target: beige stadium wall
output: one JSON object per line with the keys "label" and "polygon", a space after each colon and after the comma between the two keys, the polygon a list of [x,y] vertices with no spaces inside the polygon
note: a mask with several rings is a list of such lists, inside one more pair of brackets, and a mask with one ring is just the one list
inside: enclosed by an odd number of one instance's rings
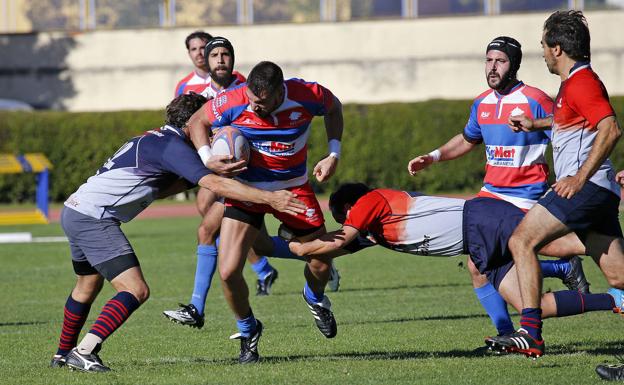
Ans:
{"label": "beige stadium wall", "polygon": [[[257,61],[270,60],[282,66],[286,77],[296,77],[317,81],[331,89],[343,102],[374,103],[397,101],[417,101],[435,98],[456,99],[473,98],[486,88],[484,77],[484,48],[491,39],[500,35],[513,36],[523,44],[524,57],[519,77],[527,83],[541,88],[551,95],[557,93],[559,78],[548,73],[541,56],[540,40],[543,22],[549,14],[540,14],[443,18],[335,23],[215,27],[204,27],[210,34],[228,36],[236,50],[236,68],[246,75]],[[0,36],[0,98],[20,99],[36,106],[79,111],[94,111],[163,108],[173,95],[175,84],[192,69],[183,43],[186,36],[197,28],[100,31],[76,34],[50,33]],[[593,67],[598,72],[612,95],[624,95],[624,11],[587,12],[592,38]]]}

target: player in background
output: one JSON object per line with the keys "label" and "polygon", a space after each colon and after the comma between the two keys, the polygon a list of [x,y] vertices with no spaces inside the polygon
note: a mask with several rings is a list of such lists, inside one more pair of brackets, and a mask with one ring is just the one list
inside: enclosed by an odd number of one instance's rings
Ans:
{"label": "player in background", "polygon": [[[469,120],[462,133],[455,136],[439,148],[426,155],[417,156],[408,163],[408,170],[412,176],[435,162],[457,159],[484,143],[487,162],[483,188],[476,196],[505,200],[526,211],[548,190],[548,167],[545,157],[550,132],[537,132],[514,134],[507,125],[507,117],[522,114],[539,118],[544,118],[552,114],[552,101],[545,93],[518,80],[517,73],[520,67],[522,55],[520,43],[513,38],[502,36],[491,41],[486,48],[485,73],[489,89],[477,97],[472,104]],[[467,263],[476,295],[497,329],[499,335],[512,334],[515,330],[505,302],[485,276],[479,273],[469,257]],[[569,260],[553,260],[541,261],[543,276],[560,278],[569,289],[589,293],[589,285],[584,275],[579,257],[575,256]],[[571,247],[581,248],[577,240],[569,239]],[[563,250],[560,255],[574,255]]]}
{"label": "player in background", "polygon": [[[296,239],[289,244],[290,250],[301,256],[315,256],[342,251],[351,246],[351,250],[359,249],[358,245],[351,245],[363,234],[370,234],[378,244],[391,250],[418,255],[441,256],[457,256],[467,252],[479,270],[510,304],[519,309],[523,306],[511,253],[507,244],[511,235],[526,213],[505,200],[478,197],[467,201],[457,199],[428,196],[417,193],[388,189],[372,189],[361,183],[344,184],[330,196],[330,208],[336,221],[344,225],[341,229],[328,233],[314,240],[303,242]],[[613,311],[616,306],[616,299],[610,293],[586,294],[572,290],[544,294],[540,299],[546,317],[560,317],[601,310]],[[541,253],[561,257],[560,251],[568,248],[567,239],[559,238],[543,246]],[[599,265],[606,277],[618,276],[623,277],[624,265]],[[578,241],[574,244],[580,246],[576,253],[585,253],[583,245]],[[540,352],[531,350],[526,353],[539,356]]]}
{"label": "player in background", "polygon": [[615,178],[615,172],[608,157],[622,134],[604,86],[590,65],[590,34],[586,20],[581,11],[556,11],[545,21],[542,38],[543,56],[550,72],[560,77],[561,85],[555,101],[554,114],[541,119],[525,114],[509,117],[509,125],[517,132],[530,132],[552,128],[552,144],[556,182],[551,190],[532,207],[512,235],[509,244],[516,267],[522,299],[521,326],[515,334],[493,338],[496,345],[508,351],[524,353],[528,350],[544,352],[544,341],[542,337],[542,322],[543,312],[540,302],[542,287],[540,265],[535,251],[553,239],[569,233],[576,233],[585,246],[588,254],[593,258],[605,273],[618,309],[622,309],[622,291],[616,289],[624,289],[624,274],[607,274],[614,267],[624,266],[624,242],[618,217],[620,198],[620,187]]}
{"label": "player in background", "polygon": [[[178,310],[167,310],[163,312],[164,316],[177,323],[198,328],[203,328],[205,317],[204,313],[206,300],[217,264],[217,250],[218,236],[224,209],[223,200],[213,192],[207,189],[199,189],[196,201],[197,207],[202,219],[197,232],[198,243],[197,250],[197,262],[193,290],[189,305],[181,304]],[[209,100],[214,99],[220,92],[240,86],[246,80],[240,73],[237,77],[234,73],[235,54],[234,49],[230,41],[223,37],[214,37],[205,44],[201,58],[205,58],[207,70],[207,81],[203,83],[204,89],[194,89]],[[257,295],[269,295],[272,284],[278,276],[277,270],[272,267],[266,257],[257,255],[251,250],[248,256],[248,260],[257,277]],[[191,40],[191,45],[198,44],[199,37]]]}
{"label": "player in background", "polygon": [[[209,102],[189,120],[191,137],[202,159],[207,160],[209,155],[208,136],[212,128],[230,125],[239,129],[250,142],[251,158],[247,170],[237,177],[249,185],[272,191],[286,188],[307,204],[305,213],[296,217],[284,216],[266,206],[231,200],[227,201],[221,228],[219,252],[219,270],[225,297],[235,316],[239,332],[231,337],[241,340],[239,363],[249,363],[258,361],[258,341],[262,333],[262,323],[256,320],[249,303],[248,288],[242,273],[246,256],[261,230],[265,213],[271,213],[299,237],[309,240],[325,232],[324,218],[318,201],[308,182],[307,167],[307,141],[313,116],[323,116],[329,144],[328,156],[320,160],[314,168],[313,173],[318,181],[323,182],[329,179],[335,172],[340,154],[340,141],[343,129],[342,107],[340,102],[329,90],[318,84],[296,79],[284,80],[281,68],[272,62],[261,62],[253,68],[245,85],[225,92]],[[323,322],[322,331],[329,339],[336,334],[336,324],[324,290],[329,277],[331,258],[319,257],[308,261],[305,270],[306,284],[303,296],[315,316]],[[274,236],[273,255],[283,250],[289,254],[288,244]],[[314,266],[314,275],[310,267]]]}
{"label": "player in background", "polygon": [[[211,80],[210,71],[207,60],[205,50],[206,44],[214,37],[203,31],[195,31],[186,37],[185,44],[188,55],[194,67],[193,71],[180,80],[176,86],[174,96],[178,96],[182,94],[186,94],[193,92],[209,97],[209,89],[211,85]],[[233,71],[234,76],[240,81],[244,83],[245,79],[238,71]]]}
{"label": "player in background", "polygon": [[[82,371],[101,372],[110,370],[98,356],[102,343],[126,321],[130,316],[149,296],[149,289],[134,251],[119,225],[131,220],[156,199],[180,192],[199,184],[202,188],[209,188],[223,196],[267,204],[279,211],[293,215],[303,212],[303,203],[295,198],[293,193],[285,191],[271,192],[259,190],[245,185],[233,179],[217,176],[203,164],[190,142],[188,129],[185,125],[190,116],[206,102],[205,98],[197,94],[177,96],[166,108],[166,125],[159,129],[150,131],[127,142],[91,177],[66,200],[61,216],[61,224],[69,240],[73,266],[77,281],[65,304],[63,324],[57,352],[50,363],[52,367],[68,366]],[[105,305],[89,331],[77,346],[78,338],[89,314],[91,305],[102,288],[104,279],[108,280],[117,292]],[[230,177],[242,162],[227,163],[231,156],[211,157],[206,164],[212,169]]]}

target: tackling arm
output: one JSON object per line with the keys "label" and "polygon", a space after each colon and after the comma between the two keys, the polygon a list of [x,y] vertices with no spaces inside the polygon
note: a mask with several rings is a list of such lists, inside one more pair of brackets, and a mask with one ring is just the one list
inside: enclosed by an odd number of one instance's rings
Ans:
{"label": "tackling arm", "polygon": [[284,212],[293,215],[304,212],[306,208],[305,204],[296,198],[296,194],[285,190],[271,192],[254,188],[243,184],[233,179],[225,178],[212,174],[208,174],[200,179],[198,183],[201,187],[209,189],[219,195],[228,198],[236,200],[269,205],[277,211]]}
{"label": "tackling arm", "polygon": [[359,232],[356,228],[349,226],[345,226],[340,229],[332,232],[327,233],[318,238],[308,242],[293,241],[289,243],[290,250],[295,254],[302,257],[309,256],[326,255],[341,249],[357,238]]}

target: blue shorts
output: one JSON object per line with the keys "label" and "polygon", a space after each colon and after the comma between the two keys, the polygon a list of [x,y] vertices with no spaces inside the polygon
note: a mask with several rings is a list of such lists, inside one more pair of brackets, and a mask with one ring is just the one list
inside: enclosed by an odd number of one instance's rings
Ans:
{"label": "blue shorts", "polygon": [[72,260],[79,263],[87,262],[99,272],[98,265],[123,255],[135,254],[129,242],[120,227],[120,221],[114,218],[96,219],[78,212],[68,207],[63,207],[61,215],[61,224],[66,235],[69,241]]}
{"label": "blue shorts", "polygon": [[578,235],[580,239],[584,242],[587,235],[591,231],[605,235],[617,237],[622,237],[622,232],[618,218],[620,198],[612,192],[591,182],[587,182],[579,192],[574,195],[570,200],[559,196],[554,190],[549,190],[546,195],[537,202],[545,208],[555,217]]}
{"label": "blue shorts", "polygon": [[525,213],[521,209],[506,201],[492,198],[479,197],[467,201],[464,206],[463,215],[463,226],[464,248],[465,253],[469,254],[479,272],[486,275],[489,280],[497,290],[500,283],[513,265],[513,258],[508,246],[508,242],[515,229],[524,217]]}

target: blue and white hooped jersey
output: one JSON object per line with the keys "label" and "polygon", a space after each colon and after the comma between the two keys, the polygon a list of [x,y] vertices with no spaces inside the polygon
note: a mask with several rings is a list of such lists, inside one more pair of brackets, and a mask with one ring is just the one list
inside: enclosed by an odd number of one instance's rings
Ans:
{"label": "blue and white hooped jersey", "polygon": [[524,210],[530,209],[547,190],[549,169],[544,155],[550,140],[550,131],[521,132],[515,133],[508,126],[508,117],[523,114],[530,118],[539,119],[552,115],[552,100],[541,90],[526,85],[521,82],[506,95],[502,95],[491,89],[478,96],[473,103],[469,120],[464,130],[464,137],[471,142],[481,142],[485,143],[486,161],[486,173],[484,179],[484,185],[478,196],[492,197],[505,200]]}
{"label": "blue and white hooped jersey", "polygon": [[333,104],[333,93],[319,84],[298,79],[289,79],[284,82],[285,95],[282,104],[266,118],[261,118],[251,110],[246,92],[246,84],[219,94],[203,106],[203,110],[214,128],[229,126],[237,127],[250,142],[251,155],[247,170],[237,177],[247,184],[257,188],[272,191],[303,185],[308,180],[306,163],[307,157],[307,142],[311,122],[314,116],[324,116]]}
{"label": "blue and white hooped jersey", "polygon": [[64,204],[68,207],[83,214],[97,219],[114,217],[123,222],[131,220],[153,202],[163,191],[167,189],[180,178],[184,178],[191,185],[196,185],[203,176],[212,173],[204,165],[193,147],[189,144],[183,131],[171,126],[165,126],[157,130],[148,131],[144,135],[133,138],[122,146],[104,165],[69,197]]}

